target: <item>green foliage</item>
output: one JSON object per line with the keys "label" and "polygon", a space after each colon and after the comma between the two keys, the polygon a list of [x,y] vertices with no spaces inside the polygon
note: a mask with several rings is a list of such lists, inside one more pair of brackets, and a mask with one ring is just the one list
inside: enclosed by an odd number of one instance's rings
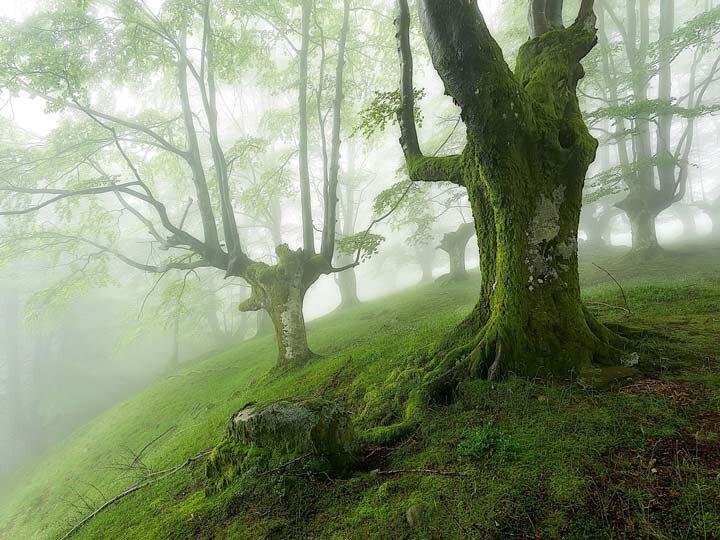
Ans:
{"label": "green foliage", "polygon": [[385,241],[385,237],[381,235],[364,231],[352,235],[339,238],[336,243],[336,247],[339,254],[350,256],[354,256],[359,252],[361,261],[367,260],[378,252],[380,244]]}
{"label": "green foliage", "polygon": [[431,240],[433,227],[436,223],[436,217],[428,200],[428,186],[412,182],[406,178],[396,182],[378,194],[373,203],[373,213],[377,216],[382,216],[392,212],[387,218],[396,230],[403,227],[409,227],[411,231],[408,240],[411,245],[428,244]]}
{"label": "green foliage", "polygon": [[604,119],[610,119],[623,118],[628,120],[641,119],[653,121],[662,116],[673,115],[684,118],[695,118],[720,111],[720,104],[707,104],[689,108],[676,105],[676,100],[654,99],[639,101],[630,98],[623,103],[596,109],[586,115],[591,123]]}
{"label": "green foliage", "polygon": [[669,58],[676,58],[682,51],[697,47],[706,50],[713,48],[713,38],[720,33],[720,7],[713,7],[695,16],[674,30],[670,35],[651,44],[649,51],[650,58],[656,62],[660,62],[660,57],[663,53]]}
{"label": "green foliage", "polygon": [[[354,129],[353,134],[360,132],[365,138],[370,139],[374,134],[380,133],[386,129],[388,125],[393,125],[397,123],[397,114],[400,107],[400,90],[393,90],[395,91],[383,92],[376,91],[373,98],[368,106],[359,113],[360,120],[358,124]],[[416,107],[415,108],[415,121],[420,127],[422,124],[422,115],[419,107],[417,104],[425,95],[424,89],[415,89],[414,92]]]}

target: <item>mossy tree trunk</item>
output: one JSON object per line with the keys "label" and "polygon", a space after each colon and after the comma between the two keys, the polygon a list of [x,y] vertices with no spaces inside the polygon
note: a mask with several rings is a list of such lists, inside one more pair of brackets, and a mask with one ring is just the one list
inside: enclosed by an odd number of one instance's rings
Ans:
{"label": "mossy tree trunk", "polygon": [[409,13],[405,0],[399,0],[398,36],[403,75],[399,118],[402,134],[401,142],[412,179],[449,181],[466,186],[477,227],[483,285],[479,305],[453,336],[454,348],[447,342],[431,364],[426,382],[439,389],[467,375],[494,378],[502,374],[572,377],[595,363],[611,362],[616,338],[588,313],[580,298],[577,253],[577,236],[585,175],[598,146],[583,121],[576,96],[576,85],[584,73],[580,62],[596,43],[592,2],[583,2],[576,22],[568,28],[552,23],[520,48],[515,74],[508,68],[475,3],[453,0],[442,2],[420,1],[421,20],[434,65],[445,84],[446,91],[458,104],[467,129],[467,145],[462,155],[433,158],[421,154],[413,120],[412,67],[408,33]]}

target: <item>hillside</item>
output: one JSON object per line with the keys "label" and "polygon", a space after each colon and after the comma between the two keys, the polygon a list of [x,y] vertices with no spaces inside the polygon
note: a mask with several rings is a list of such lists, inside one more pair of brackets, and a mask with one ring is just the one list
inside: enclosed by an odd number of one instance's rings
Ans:
{"label": "hillside", "polygon": [[[290,467],[252,479],[242,479],[216,495],[205,495],[202,459],[129,496],[98,515],[73,537],[82,539],[273,538],[646,538],[720,538],[720,250],[700,246],[667,253],[639,270],[613,254],[586,254],[582,272],[587,304],[603,321],[635,329],[640,375],[603,387],[514,379],[496,384],[480,381],[463,384],[451,405],[434,409],[420,429],[394,447],[366,448],[358,470],[344,479],[297,472]],[[157,471],[172,467],[220,443],[230,414],[251,401],[310,396],[341,400],[363,428],[370,427],[365,404],[385,401],[390,408],[399,406],[385,382],[389,373],[432,349],[435,339],[459,321],[475,303],[477,279],[462,282],[422,286],[314,321],[310,326],[310,346],[322,356],[301,370],[283,374],[270,371],[275,355],[272,337],[253,340],[220,354],[194,362],[95,419],[20,474],[0,497],[0,539],[58,539],[96,506],[134,483],[141,465]],[[605,269],[621,282],[631,310],[626,313],[622,294]]]}

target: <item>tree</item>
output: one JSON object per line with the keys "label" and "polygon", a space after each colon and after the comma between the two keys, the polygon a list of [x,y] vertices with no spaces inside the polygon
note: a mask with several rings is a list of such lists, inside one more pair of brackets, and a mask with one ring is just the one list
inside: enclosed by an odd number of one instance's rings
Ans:
{"label": "tree", "polygon": [[9,462],[12,464],[18,461],[23,451],[23,436],[24,432],[23,419],[23,407],[21,389],[21,363],[19,343],[20,320],[20,297],[14,290],[3,293],[3,301],[0,305],[3,316],[2,325],[2,358],[5,369],[3,400],[1,411],[7,419],[8,433],[7,441]]}
{"label": "tree", "polygon": [[459,0],[420,3],[420,18],[433,63],[445,86],[445,90],[459,107],[467,132],[467,144],[460,155],[429,157],[422,154],[415,127],[412,56],[409,37],[410,15],[406,0],[399,0],[398,29],[402,104],[398,114],[402,147],[412,181],[450,182],[466,187],[474,216],[481,255],[482,288],[478,304],[467,320],[448,338],[427,369],[425,395],[443,393],[465,376],[479,376],[491,379],[511,372],[523,376],[575,376],[593,364],[614,362],[620,340],[594,319],[580,299],[577,257],[577,237],[584,179],[597,147],[582,118],[576,94],[577,84],[584,74],[581,62],[597,41],[592,1],[582,1],[575,23],[565,28],[561,16],[562,1],[532,1],[530,30],[533,37],[520,48],[514,72],[508,67],[476,4]]}
{"label": "tree", "polygon": [[[706,104],[706,95],[720,68],[720,55],[708,62],[703,62],[714,47],[713,43],[720,27],[720,8],[713,8],[677,26],[675,0],[659,0],[656,41],[652,41],[651,1],[624,1],[625,17],[619,15],[613,2],[602,1],[599,11],[599,72],[596,95],[591,98],[603,104],[588,115],[592,125],[611,120],[614,125],[612,132],[605,130],[607,143],[616,145],[619,164],[600,173],[619,180],[627,186],[627,195],[615,204],[627,213],[631,225],[633,253],[643,259],[660,251],[655,228],[655,221],[659,213],[683,199],[687,188],[690,151],[693,145],[696,122],[701,116],[716,111],[717,105]],[[677,82],[680,60],[684,60],[686,52],[692,54],[686,88],[683,94]],[[672,127],[684,120],[679,137],[674,137]],[[611,41],[611,36],[619,36],[619,42]],[[655,87],[658,93],[652,96]]]}
{"label": "tree", "polygon": [[[251,23],[258,14],[242,4],[205,1],[194,3],[167,1],[157,13],[138,0],[97,7],[90,1],[36,15],[20,25],[8,25],[0,43],[2,84],[7,90],[43,97],[51,111],[70,112],[84,120],[63,124],[64,136],[56,130],[54,146],[43,152],[27,150],[20,161],[10,158],[0,189],[5,195],[6,208],[0,215],[22,216],[51,207],[75,226],[58,231],[41,228],[18,239],[80,245],[90,250],[89,259],[112,256],[141,271],[161,274],[210,267],[244,280],[252,287],[251,297],[240,305],[242,311],[266,310],[272,319],[278,344],[279,366],[301,365],[313,356],[307,344],[303,307],[305,292],[321,276],[345,269],[333,267],[345,46],[350,27],[350,0],[343,1],[342,24],[337,40],[337,63],[328,177],[323,186],[323,225],[320,251],[316,253],[310,188],[308,138],[308,70],[314,2],[303,0],[300,18],[300,46],[287,37],[297,54],[299,75],[298,106],[298,156],[302,219],[302,248],[294,250],[284,243],[277,245],[275,263],[256,261],[244,247],[238,230],[231,177],[234,163],[244,158],[235,145],[225,145],[219,123],[218,88],[221,83],[235,83],[251,58],[264,54],[262,35]],[[123,212],[143,227],[151,240],[149,262],[133,248],[118,246],[118,230],[108,230],[104,240],[91,237],[100,215],[108,222],[108,203],[114,200]],[[146,99],[143,111],[128,114],[109,104],[118,85],[154,85],[180,105],[178,110],[153,108]],[[191,181],[194,197],[181,204],[166,182],[154,182],[146,162],[163,162],[162,175],[176,169],[179,177]],[[47,170],[44,178],[38,177],[36,165],[61,156],[68,169]],[[100,197],[103,203],[78,203],[74,201],[91,196]]]}
{"label": "tree", "polygon": [[711,236],[716,239],[720,239],[720,196],[717,196],[713,202],[697,202],[694,204],[698,207],[710,218],[712,226],[711,232]]}
{"label": "tree", "polygon": [[[351,237],[356,233],[355,228],[355,224],[357,217],[358,206],[355,200],[355,193],[354,186],[350,185],[346,182],[342,187],[343,196],[342,213],[342,228],[341,232],[344,237]],[[349,270],[336,274],[336,281],[341,296],[341,300],[339,308],[343,309],[357,305],[360,303],[357,292],[357,279],[353,267]],[[352,258],[348,255],[338,254],[336,258],[336,265],[340,267],[348,265],[352,262]]]}
{"label": "tree", "polygon": [[450,268],[448,276],[451,279],[466,279],[467,273],[465,263],[465,253],[468,242],[475,234],[475,227],[473,223],[463,223],[456,230],[444,234],[439,246],[437,247],[447,253],[449,257]]}

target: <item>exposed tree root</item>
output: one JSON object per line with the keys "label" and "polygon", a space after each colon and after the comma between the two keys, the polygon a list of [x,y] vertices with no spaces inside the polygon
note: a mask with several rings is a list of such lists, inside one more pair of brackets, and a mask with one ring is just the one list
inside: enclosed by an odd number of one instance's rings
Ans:
{"label": "exposed tree root", "polygon": [[[512,325],[492,319],[484,324],[474,337],[468,337],[468,329],[472,326],[467,320],[463,323],[466,327],[457,329],[451,337],[461,344],[451,348],[447,339],[425,365],[417,368],[421,385],[410,393],[400,421],[394,424],[372,428],[362,436],[365,443],[376,445],[388,445],[408,435],[418,427],[429,407],[434,404],[449,404],[453,399],[457,388],[463,380],[479,378],[490,381],[497,381],[516,372],[512,367],[521,365],[526,359],[536,357],[541,354],[537,343],[522,333],[513,331]],[[579,364],[605,366],[616,365],[628,343],[627,339],[615,333],[596,320],[584,307],[585,325],[579,324],[576,330],[567,334],[568,342],[575,342],[571,353],[585,359]]]}

